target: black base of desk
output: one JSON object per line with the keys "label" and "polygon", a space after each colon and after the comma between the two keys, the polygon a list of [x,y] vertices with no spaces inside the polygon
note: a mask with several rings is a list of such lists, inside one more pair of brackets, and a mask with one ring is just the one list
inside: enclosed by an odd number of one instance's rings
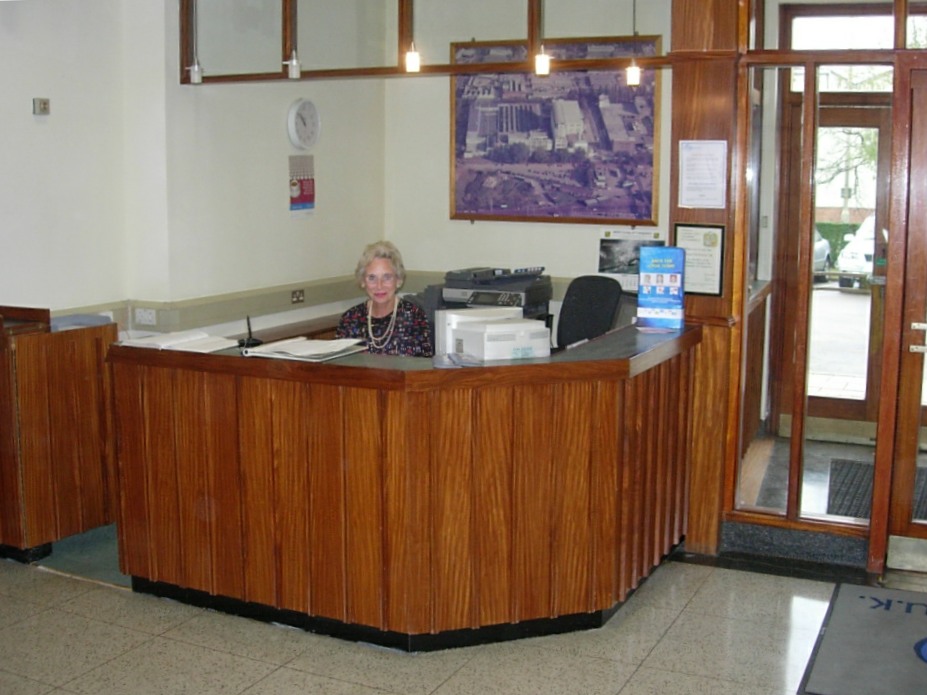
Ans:
{"label": "black base of desk", "polygon": [[0,544],[0,558],[7,558],[25,564],[29,564],[37,561],[49,556],[52,552],[52,543],[44,544],[27,548],[19,548],[12,546]]}
{"label": "black base of desk", "polygon": [[261,604],[220,596],[132,576],[132,591],[168,598],[192,605],[266,622],[274,622],[349,641],[364,642],[409,652],[426,652],[592,629],[601,627],[619,610],[620,604],[603,611],[489,626],[483,628],[455,630],[432,634],[405,634],[313,616],[296,611],[274,608]]}

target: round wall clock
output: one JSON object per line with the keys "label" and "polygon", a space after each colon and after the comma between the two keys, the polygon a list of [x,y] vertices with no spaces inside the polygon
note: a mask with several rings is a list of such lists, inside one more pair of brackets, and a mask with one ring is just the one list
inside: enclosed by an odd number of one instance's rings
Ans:
{"label": "round wall clock", "polygon": [[288,136],[294,146],[303,149],[309,149],[317,143],[320,133],[320,117],[317,107],[310,99],[298,99],[289,108],[287,123]]}

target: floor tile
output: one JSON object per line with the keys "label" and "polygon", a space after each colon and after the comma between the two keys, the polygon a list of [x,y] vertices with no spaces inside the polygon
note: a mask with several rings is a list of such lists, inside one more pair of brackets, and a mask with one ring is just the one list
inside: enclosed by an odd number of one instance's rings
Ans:
{"label": "floor tile", "polygon": [[559,653],[615,660],[638,666],[649,654],[679,615],[679,611],[654,608],[645,601],[637,601],[634,595],[602,628],[531,639],[530,643]]}
{"label": "floor tile", "polygon": [[1,670],[0,671],[0,692],[4,695],[45,695],[55,690],[51,685],[41,683]]}
{"label": "floor tile", "polygon": [[70,599],[93,589],[95,585],[89,582],[63,576],[53,572],[42,570],[34,566],[24,565],[7,560],[0,560],[0,595],[16,597],[34,603],[45,605],[54,605]]}
{"label": "floor tile", "polygon": [[4,670],[44,683],[60,686],[151,638],[141,633],[50,608],[0,631],[0,664]]}
{"label": "floor tile", "polygon": [[267,676],[276,669],[273,665],[155,636],[148,643],[126,652],[66,685],[66,690],[81,695],[117,694],[122,695],[225,695],[239,693]]}
{"label": "floor tile", "polygon": [[133,593],[127,590],[115,587],[97,587],[57,606],[60,610],[103,621],[153,635],[161,634],[203,613],[203,609],[144,594]]}
{"label": "floor tile", "polygon": [[616,695],[635,670],[633,665],[605,659],[557,653],[529,643],[513,642],[504,644],[490,645],[480,648],[472,659],[435,691],[434,695],[529,695]]}
{"label": "floor tile", "polygon": [[48,609],[42,605],[10,596],[5,596],[0,599],[0,628],[5,628],[43,611]]}
{"label": "floor tile", "polygon": [[631,600],[638,602],[652,602],[653,607],[678,611],[683,609],[715,569],[711,567],[679,562],[667,562],[657,568],[637,589],[631,596]]}
{"label": "floor tile", "polygon": [[789,626],[769,620],[750,621],[684,612],[642,665],[650,668],[737,682],[745,685],[775,689],[795,690],[799,684],[818,635],[819,629]]}
{"label": "floor tile", "polygon": [[357,644],[311,634],[310,644],[305,653],[288,663],[287,667],[335,679],[383,689],[404,695],[424,695],[433,692],[473,657],[473,648],[421,653],[405,653],[364,644]]}
{"label": "floor tile", "polygon": [[208,611],[203,612],[162,635],[167,638],[199,645],[211,649],[278,665],[283,665],[305,652],[312,643],[309,634],[301,630],[274,625],[250,619]]}
{"label": "floor tile", "polygon": [[795,690],[771,689],[760,686],[750,686],[740,683],[647,668],[640,668],[631,678],[618,695],[784,695],[788,695]]}
{"label": "floor tile", "polygon": [[746,620],[760,620],[817,630],[825,616],[834,588],[832,583],[716,568],[701,586],[686,607],[687,612]]}
{"label": "floor tile", "polygon": [[379,695],[388,693],[388,691],[362,686],[358,684],[335,680],[309,673],[286,668],[279,668],[254,686],[244,691],[241,695],[304,695],[308,693],[315,695]]}

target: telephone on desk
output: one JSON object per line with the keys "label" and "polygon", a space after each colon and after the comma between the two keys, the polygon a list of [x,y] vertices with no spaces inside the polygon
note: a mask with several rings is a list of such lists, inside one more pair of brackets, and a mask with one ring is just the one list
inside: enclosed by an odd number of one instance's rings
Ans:
{"label": "telephone on desk", "polygon": [[523,308],[524,316],[530,318],[547,315],[549,308],[549,301],[552,296],[552,286],[550,277],[543,274],[544,268],[539,266],[513,269],[482,267],[478,267],[449,271],[445,275],[445,281],[442,293],[443,302],[449,307],[460,306],[519,306]]}

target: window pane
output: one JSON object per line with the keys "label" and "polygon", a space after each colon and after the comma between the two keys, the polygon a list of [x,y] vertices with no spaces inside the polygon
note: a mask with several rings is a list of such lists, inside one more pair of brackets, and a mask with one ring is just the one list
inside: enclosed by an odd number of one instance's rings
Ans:
{"label": "window pane", "polygon": [[[870,92],[887,93],[893,90],[893,72],[891,66],[885,65],[827,65],[819,67],[818,74],[818,91],[822,93],[831,92]],[[804,68],[794,68],[791,72],[791,87],[793,92],[802,92],[804,87]]]}
{"label": "window pane", "polygon": [[447,64],[451,62],[451,44],[456,42],[479,41],[502,41],[527,40],[527,0],[429,0],[425,2],[416,2],[414,13],[414,40],[423,64]]}
{"label": "window pane", "polygon": [[894,20],[891,14],[884,15],[809,17],[799,17],[794,19],[792,26],[792,50],[864,49],[891,49],[893,45]]}

